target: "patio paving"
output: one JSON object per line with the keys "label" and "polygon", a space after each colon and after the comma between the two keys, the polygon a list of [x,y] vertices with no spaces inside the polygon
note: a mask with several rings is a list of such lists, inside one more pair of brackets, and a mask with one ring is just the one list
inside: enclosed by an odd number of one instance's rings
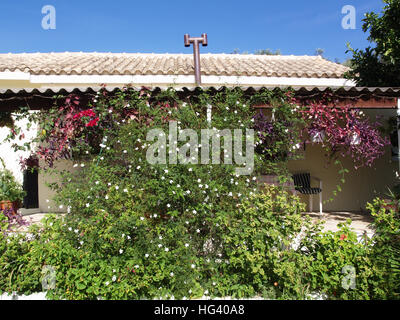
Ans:
{"label": "patio paving", "polygon": [[348,219],[352,220],[351,226],[358,235],[362,235],[365,231],[370,237],[374,232],[374,231],[371,225],[373,221],[373,217],[368,214],[364,213],[356,212],[323,212],[321,216],[319,213],[312,212],[314,213],[305,213],[308,215],[315,221],[325,221],[324,228],[325,231],[335,231],[339,230],[337,225],[344,222]]}

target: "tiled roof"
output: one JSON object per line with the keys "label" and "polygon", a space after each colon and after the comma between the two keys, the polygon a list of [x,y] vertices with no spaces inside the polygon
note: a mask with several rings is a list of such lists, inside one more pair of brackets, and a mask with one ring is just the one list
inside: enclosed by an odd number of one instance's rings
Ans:
{"label": "tiled roof", "polygon": [[[25,72],[35,75],[192,75],[194,71],[192,54],[155,54],[133,53],[76,53],[66,52],[64,53],[42,53],[0,54],[0,72],[13,71]],[[201,56],[201,67],[202,75],[231,76],[280,77],[317,78],[343,78],[343,73],[349,69],[342,65],[324,59],[319,56],[278,56],[256,55],[224,54],[203,54]]]}

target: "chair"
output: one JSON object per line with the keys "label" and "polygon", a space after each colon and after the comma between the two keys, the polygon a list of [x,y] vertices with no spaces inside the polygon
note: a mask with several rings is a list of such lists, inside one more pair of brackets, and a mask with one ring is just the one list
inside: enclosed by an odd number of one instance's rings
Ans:
{"label": "chair", "polygon": [[[322,182],[319,178],[313,177],[310,176],[310,173],[299,173],[297,174],[293,174],[292,178],[293,178],[294,183],[295,187],[295,190],[303,194],[309,195],[309,206],[310,212],[313,212],[313,208],[312,195],[319,194],[319,206],[321,216],[322,214]],[[319,182],[319,187],[311,187],[311,179],[313,179]]]}

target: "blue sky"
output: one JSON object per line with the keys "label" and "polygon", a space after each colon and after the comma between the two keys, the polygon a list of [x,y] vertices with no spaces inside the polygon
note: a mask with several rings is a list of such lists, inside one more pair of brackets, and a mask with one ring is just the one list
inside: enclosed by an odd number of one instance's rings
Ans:
{"label": "blue sky", "polygon": [[[188,32],[192,37],[207,32],[210,46],[201,48],[201,52],[222,53],[231,53],[235,48],[252,53],[258,49],[280,49],[282,54],[313,55],[316,48],[324,48],[326,58],[343,60],[351,54],[345,54],[347,41],[355,48],[364,48],[368,45],[367,34],[363,33],[361,20],[365,12],[370,11],[380,12],[383,6],[382,0],[305,0],[301,1],[283,0],[278,1],[262,0],[229,0],[201,0],[197,1],[187,0],[142,1],[130,0],[97,1],[89,0],[1,0],[0,5],[0,52],[60,52],[64,51],[103,52],[122,52],[191,53],[193,49],[183,47],[183,35]],[[356,10],[356,30],[344,30],[340,24],[344,16],[340,11],[344,5],[353,5]],[[44,15],[41,11],[44,5],[53,5],[56,10],[56,30],[44,30],[41,25]]]}

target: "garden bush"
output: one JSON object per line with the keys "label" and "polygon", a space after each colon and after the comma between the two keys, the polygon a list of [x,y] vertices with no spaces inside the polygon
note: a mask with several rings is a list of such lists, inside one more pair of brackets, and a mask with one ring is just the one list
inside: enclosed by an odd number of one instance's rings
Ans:
{"label": "garden bush", "polygon": [[[283,183],[289,177],[286,162],[297,157],[295,150],[301,142],[305,121],[290,92],[262,90],[250,93],[237,89],[211,90],[180,93],[172,89],[157,91],[124,89],[111,96],[105,89],[94,96],[88,109],[84,109],[78,97],[70,96],[63,107],[31,115],[41,126],[37,140],[41,145],[29,159],[38,158],[48,173],[56,174],[58,179],[50,185],[56,192],[55,200],[58,206],[69,211],[65,217],[51,216],[40,226],[33,226],[27,234],[12,235],[3,231],[0,240],[0,292],[29,293],[42,290],[42,281],[46,280],[48,267],[55,272],[55,288],[49,288],[48,297],[56,299],[107,299],[194,298],[208,296],[252,297],[258,295],[279,299],[304,299],[314,292],[324,292],[329,298],[360,299],[375,297],[372,293],[370,278],[377,277],[371,269],[369,244],[359,244],[353,233],[345,225],[339,233],[321,233],[321,227],[302,214],[304,205],[282,187],[260,185],[256,178],[261,174],[276,174]],[[157,156],[178,152],[178,163],[149,163],[148,152],[155,140],[168,142],[171,120],[176,124],[178,134],[188,127],[201,136],[201,129],[211,129],[215,138],[221,133],[217,130],[255,128],[254,166],[248,175],[239,175],[235,169],[238,165],[224,161],[227,154],[216,155],[220,163],[195,164],[190,157],[184,165],[181,161],[192,151],[201,152],[205,147],[203,141],[192,141],[186,137],[157,150]],[[341,289],[343,277],[342,267],[354,265],[360,286],[353,289]],[[273,106],[274,119],[259,115],[251,105],[262,103]],[[74,169],[59,171],[53,167],[57,160],[69,158]],[[243,131],[244,135],[233,137],[232,145],[241,142],[245,151],[248,132]],[[152,128],[161,130],[150,142],[147,135]],[[212,106],[212,122],[207,119],[207,106]],[[18,138],[20,132],[16,127],[9,137]]]}

